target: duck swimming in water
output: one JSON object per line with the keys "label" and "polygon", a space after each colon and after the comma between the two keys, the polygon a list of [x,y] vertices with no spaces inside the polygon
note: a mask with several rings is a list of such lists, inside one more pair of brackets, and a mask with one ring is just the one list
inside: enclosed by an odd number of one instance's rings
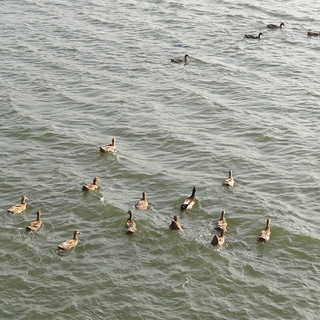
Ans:
{"label": "duck swimming in water", "polygon": [[190,210],[193,206],[195,203],[196,199],[195,197],[196,189],[197,188],[193,187],[192,194],[186,199],[184,201],[181,205],[181,210]]}
{"label": "duck swimming in water", "polygon": [[29,199],[25,196],[24,195],[21,199],[21,203],[19,204],[17,204],[13,206],[6,210],[9,212],[15,214],[19,214],[25,210],[27,205],[25,201]]}
{"label": "duck swimming in water", "polygon": [[74,233],[73,239],[70,239],[65,241],[59,245],[58,246],[59,249],[64,250],[68,250],[74,248],[78,243],[78,235],[81,234],[82,234],[79,230],[75,230]]}
{"label": "duck swimming in water", "polygon": [[228,187],[233,187],[234,185],[234,180],[232,174],[232,170],[229,170],[229,174],[228,178],[227,178],[223,181],[223,185],[230,186]]}
{"label": "duck swimming in water", "polygon": [[273,24],[269,24],[268,23],[267,28],[272,28],[273,29],[277,28],[281,28],[286,25],[284,23],[280,23],[280,25]]}
{"label": "duck swimming in water", "polygon": [[125,226],[125,230],[127,234],[131,234],[136,232],[137,230],[136,224],[133,218],[133,214],[131,210],[128,211],[129,217],[126,222]]}
{"label": "duck swimming in water", "polygon": [[211,244],[214,246],[218,246],[216,247],[221,248],[223,245],[225,241],[224,233],[224,229],[223,231],[222,229],[219,236],[215,235],[214,236],[211,242]]}
{"label": "duck swimming in water", "polygon": [[142,199],[141,199],[136,203],[135,207],[140,210],[147,210],[148,206],[148,200],[146,198],[146,194],[144,191],[142,194]]}
{"label": "duck swimming in water", "polygon": [[113,138],[111,144],[100,146],[100,152],[114,152],[116,149],[116,138]]}
{"label": "duck swimming in water", "polygon": [[310,36],[320,36],[320,31],[307,31],[307,35]]}
{"label": "duck swimming in water", "polygon": [[227,226],[227,222],[225,218],[225,210],[222,210],[221,214],[221,218],[218,221],[215,228],[217,230],[221,230],[219,231],[224,230],[222,231],[226,232]]}
{"label": "duck swimming in water", "polygon": [[268,217],[265,229],[261,231],[260,235],[258,239],[258,241],[266,242],[267,241],[270,239],[271,231],[270,225],[271,219],[269,218]]}
{"label": "duck swimming in water", "polygon": [[261,35],[262,35],[264,34],[260,32],[258,35],[258,36],[247,34],[244,35],[245,38],[254,39],[259,39],[260,40]]}
{"label": "duck swimming in water", "polygon": [[93,191],[98,189],[99,188],[98,184],[98,180],[99,181],[101,180],[97,177],[96,176],[93,180],[93,183],[84,185],[82,188],[82,191]]}
{"label": "duck swimming in water", "polygon": [[30,222],[29,226],[26,227],[26,231],[31,231],[36,232],[40,229],[42,225],[42,221],[40,217],[41,216],[41,212],[40,209],[37,213],[37,219],[33,221]]}
{"label": "duck swimming in water", "polygon": [[183,59],[177,58],[173,58],[169,59],[172,61],[170,62],[177,63],[183,63],[181,62],[187,63],[189,58],[191,57],[187,54],[186,53]]}
{"label": "duck swimming in water", "polygon": [[172,230],[180,230],[181,228],[181,226],[179,222],[178,221],[177,216],[174,216],[170,225],[169,224],[169,229]]}

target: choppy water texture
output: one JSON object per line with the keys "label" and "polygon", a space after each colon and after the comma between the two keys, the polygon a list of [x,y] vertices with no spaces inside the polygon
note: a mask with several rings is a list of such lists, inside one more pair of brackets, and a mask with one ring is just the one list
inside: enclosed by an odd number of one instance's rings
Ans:
{"label": "choppy water texture", "polygon": [[[319,313],[319,201],[320,37],[307,37],[307,29],[319,30],[320,3],[312,1],[245,1],[227,0],[141,1],[1,0],[0,5],[0,109],[1,230],[0,235],[1,319],[97,319],[87,306],[105,319],[316,319]],[[218,251],[210,245],[215,224],[224,208],[228,224],[225,247]],[[63,254],[56,252],[57,244],[71,237],[76,228],[81,229],[80,242],[75,249]],[[8,207],[18,202],[23,194],[29,198],[27,211],[18,217],[6,212]],[[40,232],[26,234],[24,230],[40,208],[44,224]],[[180,212],[180,204],[191,192],[194,185],[197,189],[197,202],[189,213]],[[272,238],[265,245],[255,241],[267,218],[271,218]],[[123,231],[128,209],[133,210],[138,229],[136,234],[129,236]],[[101,179],[99,192],[83,194],[81,187],[97,176]],[[99,146],[110,142],[113,137],[117,138],[118,151],[114,154],[100,154]],[[144,190],[151,205],[148,211],[138,211],[133,207]],[[167,228],[176,214],[184,229],[180,232],[172,232]],[[235,188],[221,186],[230,169],[234,170]],[[187,65],[170,63],[170,57],[183,57],[186,52],[192,57]],[[263,34],[260,41],[244,39],[244,33]],[[268,30],[266,24],[285,22],[284,29]]]}

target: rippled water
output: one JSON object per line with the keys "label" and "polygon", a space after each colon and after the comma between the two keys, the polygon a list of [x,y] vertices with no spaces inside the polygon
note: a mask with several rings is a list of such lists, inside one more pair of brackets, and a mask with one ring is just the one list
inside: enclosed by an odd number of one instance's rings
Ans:
{"label": "rippled water", "polygon": [[[96,319],[97,315],[105,319],[316,319],[319,312],[319,200],[319,137],[320,37],[307,37],[307,30],[319,30],[320,4],[309,1],[238,1],[232,0],[202,1],[120,1],[2,0],[0,4],[0,62],[0,100],[1,244],[1,319]],[[227,211],[228,230],[224,248],[218,251],[210,245],[222,209]],[[56,249],[58,244],[71,237],[76,228],[81,229],[80,242],[74,250],[61,254]],[[29,198],[27,211],[19,216],[6,213],[7,208],[19,201],[23,194]],[[180,212],[180,204],[191,192],[193,185],[197,188],[197,202],[189,213]],[[37,233],[25,234],[25,226],[36,217],[37,210],[42,210],[43,228]],[[123,232],[128,209],[132,210],[139,230],[130,237]],[[84,194],[80,188],[97,176],[101,179],[99,192]],[[257,237],[271,217],[271,240],[265,244],[257,243]],[[113,137],[117,138],[118,151],[114,154],[100,154],[99,146],[110,142]],[[134,204],[141,196],[143,190],[151,205],[148,211],[135,211]],[[221,185],[230,168],[234,171],[235,187],[229,189]],[[173,215],[178,216],[184,231],[171,232],[168,228]],[[188,64],[172,64],[170,58],[183,57],[186,52],[191,56]],[[285,22],[284,29],[268,30],[265,24]],[[243,38],[244,33],[257,34],[264,33],[260,41]]]}

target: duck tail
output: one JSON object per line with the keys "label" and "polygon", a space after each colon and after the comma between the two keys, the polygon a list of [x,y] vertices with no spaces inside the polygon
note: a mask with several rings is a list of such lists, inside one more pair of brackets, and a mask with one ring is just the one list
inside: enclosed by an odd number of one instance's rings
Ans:
{"label": "duck tail", "polygon": [[182,204],[181,206],[181,210],[186,210],[188,205],[186,204]]}

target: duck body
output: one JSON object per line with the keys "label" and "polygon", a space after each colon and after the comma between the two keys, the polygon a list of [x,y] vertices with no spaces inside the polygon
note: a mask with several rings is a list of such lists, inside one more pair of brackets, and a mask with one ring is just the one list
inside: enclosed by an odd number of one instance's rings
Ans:
{"label": "duck body", "polygon": [[82,191],[94,191],[98,189],[99,188],[98,181],[99,181],[101,180],[97,177],[96,176],[93,180],[93,183],[84,185],[82,188]]}
{"label": "duck body", "polygon": [[148,200],[146,198],[146,193],[144,192],[142,193],[142,197],[135,205],[135,207],[140,210],[147,210],[148,206]]}
{"label": "duck body", "polygon": [[177,63],[184,63],[182,62],[186,63],[189,61],[187,60],[191,57],[187,54],[186,54],[183,59],[177,58],[173,58],[169,59],[172,61],[170,62]]}
{"label": "duck body", "polygon": [[225,218],[225,211],[223,210],[221,214],[221,218],[218,221],[215,228],[217,230],[221,230],[219,231],[223,230],[225,233],[227,229],[227,222]]}
{"label": "duck body", "polygon": [[182,229],[180,224],[177,219],[177,216],[173,216],[175,217],[173,218],[171,224],[169,225],[169,229],[172,230],[178,230]]}
{"label": "duck body", "polygon": [[23,196],[21,200],[21,203],[19,204],[17,204],[13,206],[6,210],[9,212],[15,214],[19,214],[25,210],[27,205],[25,201],[29,199],[25,196]]}
{"label": "duck body", "polygon": [[223,182],[223,184],[227,186],[232,187],[234,186],[234,180],[232,174],[232,170],[229,170],[229,173],[228,178],[226,178]]}
{"label": "duck body", "polygon": [[136,224],[133,218],[133,214],[131,210],[128,211],[129,217],[126,222],[125,226],[125,230],[127,234],[132,234],[136,232],[137,230]]}
{"label": "duck body", "polygon": [[65,241],[59,245],[58,244],[58,248],[65,251],[74,248],[78,243],[78,235],[81,234],[82,234],[79,230],[75,230],[73,239],[70,239]]}
{"label": "duck body", "polygon": [[185,199],[181,205],[181,210],[188,210],[192,209],[192,208],[195,203],[196,199],[195,195],[196,191],[196,189],[197,188],[193,187],[192,194],[186,199]]}
{"label": "duck body", "polygon": [[215,235],[214,236],[211,242],[212,245],[217,247],[220,248],[222,247],[225,241],[224,232],[224,230],[221,230],[221,232],[219,236]]}
{"label": "duck body", "polygon": [[280,23],[280,25],[273,24],[269,24],[268,23],[267,28],[275,29],[277,28],[281,28],[286,25],[283,24],[285,23]]}
{"label": "duck body", "polygon": [[270,225],[271,219],[268,218],[267,221],[265,229],[261,231],[261,232],[258,238],[258,241],[265,242],[269,240],[270,239],[271,231]]}
{"label": "duck body", "polygon": [[113,152],[116,150],[116,140],[117,139],[113,138],[111,144],[100,146],[100,152],[106,152],[104,153]]}
{"label": "duck body", "polygon": [[262,35],[264,34],[260,32],[258,35],[258,36],[247,34],[244,35],[245,38],[254,39],[259,39],[260,40],[261,35]]}
{"label": "duck body", "polygon": [[309,31],[307,32],[308,36],[320,36],[320,31]]}
{"label": "duck body", "polygon": [[31,231],[36,232],[40,229],[42,225],[42,221],[40,217],[41,216],[41,212],[40,209],[37,213],[37,219],[33,221],[30,222],[29,226],[26,227],[26,231]]}

